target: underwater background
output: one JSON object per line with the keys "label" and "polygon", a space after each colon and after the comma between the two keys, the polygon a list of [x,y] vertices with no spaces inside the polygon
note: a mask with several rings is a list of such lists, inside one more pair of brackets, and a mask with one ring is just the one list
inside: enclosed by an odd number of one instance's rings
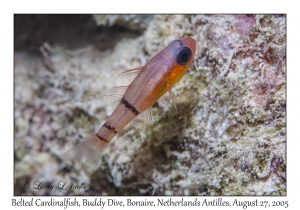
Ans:
{"label": "underwater background", "polygon": [[[14,15],[14,195],[233,195],[286,195],[286,16],[281,14],[255,15],[184,15]],[[86,177],[78,165],[69,165],[61,159],[61,155],[68,149],[99,129],[114,109],[101,95],[106,89],[129,84],[128,80],[120,75],[125,70],[144,65],[156,54],[172,41],[185,36],[192,36],[197,40],[199,47],[193,63],[182,80],[175,85],[173,91],[177,97],[177,113],[171,103],[165,108],[155,105],[153,109],[153,122],[150,130],[128,126],[113,139],[100,162],[100,166],[91,177]]]}

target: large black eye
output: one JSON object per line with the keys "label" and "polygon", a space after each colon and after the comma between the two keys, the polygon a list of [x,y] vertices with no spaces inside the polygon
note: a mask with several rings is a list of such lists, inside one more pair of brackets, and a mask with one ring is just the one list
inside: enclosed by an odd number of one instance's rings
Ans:
{"label": "large black eye", "polygon": [[176,62],[180,65],[185,65],[190,59],[192,55],[192,52],[190,48],[186,47],[183,47],[178,49],[175,55]]}

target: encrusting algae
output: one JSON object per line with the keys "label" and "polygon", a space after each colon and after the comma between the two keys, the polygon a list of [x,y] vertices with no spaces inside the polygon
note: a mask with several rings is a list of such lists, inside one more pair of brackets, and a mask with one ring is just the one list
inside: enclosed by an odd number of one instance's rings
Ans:
{"label": "encrusting algae", "polygon": [[[30,16],[30,23],[38,22],[41,17],[39,28],[28,29],[28,24],[23,24],[27,30],[16,33],[23,36],[15,36],[16,44],[32,37],[31,42],[15,51],[15,195],[286,195],[286,15],[156,15],[142,18],[143,28],[137,29],[139,16],[132,16],[127,30],[125,17],[120,24],[116,23],[123,15],[102,17],[98,27],[91,16],[73,16],[67,20],[65,16],[60,16],[59,24],[68,23],[63,27],[46,28],[53,24],[53,19],[41,16]],[[154,104],[152,111],[153,116],[152,125],[144,129],[125,128],[118,132],[117,138],[110,142],[101,160],[98,168],[90,177],[85,175],[79,163],[70,165],[60,159],[63,153],[99,129],[106,121],[115,109],[98,96],[108,89],[126,85],[127,79],[121,76],[122,71],[144,65],[174,40],[187,36],[197,37],[196,44],[200,46],[186,74],[172,89],[176,99],[177,113],[171,105],[162,108]],[[93,186],[88,190],[78,189],[63,191],[54,187],[53,190],[26,188],[22,187],[24,183],[42,182],[46,185],[58,183],[62,180],[79,185]],[[38,49],[42,46],[45,57],[29,53],[28,49]],[[105,18],[113,20],[111,26],[105,26]],[[42,43],[38,43],[40,37],[47,37]],[[68,22],[76,20],[71,29]],[[66,41],[58,40],[57,37],[64,37]],[[48,36],[42,33],[52,31]],[[64,36],[50,36],[60,33]],[[76,36],[75,31],[83,31]],[[86,40],[82,44],[77,40]],[[52,24],[44,24],[49,20]],[[70,42],[77,45],[71,47]],[[23,18],[14,20],[27,20]]]}

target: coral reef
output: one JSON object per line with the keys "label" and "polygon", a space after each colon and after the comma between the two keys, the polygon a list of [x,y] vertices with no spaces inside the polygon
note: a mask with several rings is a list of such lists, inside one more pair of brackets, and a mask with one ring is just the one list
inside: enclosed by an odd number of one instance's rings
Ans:
{"label": "coral reef", "polygon": [[94,15],[94,18],[97,24],[97,26],[102,25],[107,25],[111,26],[116,25],[122,26],[130,30],[141,32],[145,30],[147,27],[147,26],[152,19],[153,17],[153,15],[132,15],[134,14],[128,15],[106,15],[100,14],[102,15]]}
{"label": "coral reef", "polygon": [[[47,33],[49,25],[29,24],[55,19],[54,17],[40,16],[36,17],[26,16],[22,18],[15,17],[15,27],[21,26],[22,22],[28,20],[27,29],[34,26],[36,30],[35,40],[31,38],[31,30],[19,30],[15,37],[15,178],[15,195],[286,195],[286,15],[158,15],[150,16],[110,15],[82,16],[78,18],[68,18],[77,27],[52,27],[68,21],[51,22],[52,35]],[[194,36],[199,46],[193,63],[184,77],[173,89],[178,101],[177,113],[171,104],[165,108],[155,105],[153,109],[153,123],[150,130],[138,129],[128,126],[111,142],[96,172],[90,177],[85,176],[78,165],[68,165],[59,158],[66,150],[100,128],[114,108],[100,96],[106,89],[116,86],[127,85],[128,81],[120,75],[121,71],[146,64],[148,60],[172,41],[183,36]],[[83,189],[62,190],[55,186],[65,182],[92,187]],[[41,188],[50,185],[55,185],[53,189]],[[82,32],[86,39],[78,44],[77,40],[82,40]],[[59,16],[58,20],[64,20],[67,16]],[[40,55],[36,50],[33,54],[31,49],[40,49]],[[62,38],[62,34],[70,35]]]}

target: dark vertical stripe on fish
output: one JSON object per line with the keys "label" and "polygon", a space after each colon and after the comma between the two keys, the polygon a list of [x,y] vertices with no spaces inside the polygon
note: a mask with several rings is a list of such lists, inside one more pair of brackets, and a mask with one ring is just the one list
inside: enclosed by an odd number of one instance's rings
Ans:
{"label": "dark vertical stripe on fish", "polygon": [[108,140],[107,140],[99,135],[99,134],[96,133],[95,135],[99,138],[97,139],[101,139],[100,140],[105,142],[108,143]]}
{"label": "dark vertical stripe on fish", "polygon": [[138,115],[140,112],[125,99],[123,98],[122,97],[121,101],[125,106],[125,107],[129,109],[136,115]]}
{"label": "dark vertical stripe on fish", "polygon": [[117,132],[114,127],[110,126],[111,125],[104,124],[103,126],[109,129],[110,130],[112,130],[116,135],[117,133]]}

